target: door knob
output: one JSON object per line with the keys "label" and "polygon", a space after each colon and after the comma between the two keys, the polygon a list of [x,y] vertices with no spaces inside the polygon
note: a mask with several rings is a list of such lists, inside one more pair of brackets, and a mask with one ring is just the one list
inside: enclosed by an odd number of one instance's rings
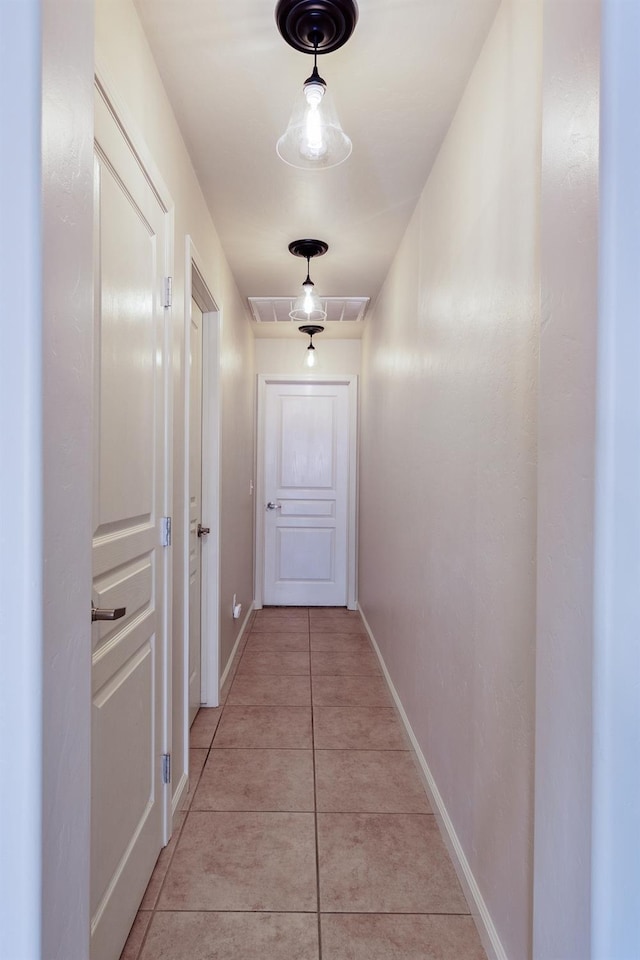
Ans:
{"label": "door knob", "polygon": [[272,510],[279,509],[281,505],[277,503],[273,502],[268,502],[266,506],[267,510]]}
{"label": "door knob", "polygon": [[91,622],[104,621],[114,621],[123,618],[126,614],[126,607],[116,608],[111,609],[105,608],[96,608],[92,602],[91,609]]}
{"label": "door knob", "polygon": [[210,534],[210,527],[205,527],[198,523],[197,530],[197,537],[201,538]]}

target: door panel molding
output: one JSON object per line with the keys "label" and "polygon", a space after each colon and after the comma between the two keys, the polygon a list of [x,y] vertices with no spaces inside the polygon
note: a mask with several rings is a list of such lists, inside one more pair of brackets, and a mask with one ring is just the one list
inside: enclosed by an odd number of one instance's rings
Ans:
{"label": "door panel molding", "polygon": [[[264,601],[265,522],[266,491],[265,486],[265,457],[266,399],[267,387],[271,385],[317,385],[322,386],[343,385],[348,388],[348,483],[347,510],[347,608],[357,609],[357,425],[358,403],[358,375],[340,375],[331,377],[305,376],[291,376],[259,374],[257,380],[257,427],[255,545],[254,579],[255,585],[254,608],[261,609]],[[306,518],[301,518],[301,523],[306,525]]]}

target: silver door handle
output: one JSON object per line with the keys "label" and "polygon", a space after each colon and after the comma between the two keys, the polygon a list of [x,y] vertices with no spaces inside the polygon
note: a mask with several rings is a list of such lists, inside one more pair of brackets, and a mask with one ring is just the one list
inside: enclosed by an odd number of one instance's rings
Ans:
{"label": "silver door handle", "polygon": [[105,608],[96,608],[92,602],[91,611],[91,622],[104,621],[114,621],[123,618],[126,614],[126,607],[109,609]]}
{"label": "silver door handle", "polygon": [[278,509],[282,506],[278,503],[272,502],[268,502],[266,506],[267,510],[273,510]]}
{"label": "silver door handle", "polygon": [[197,530],[197,537],[201,538],[210,534],[210,527],[205,527],[198,523]]}

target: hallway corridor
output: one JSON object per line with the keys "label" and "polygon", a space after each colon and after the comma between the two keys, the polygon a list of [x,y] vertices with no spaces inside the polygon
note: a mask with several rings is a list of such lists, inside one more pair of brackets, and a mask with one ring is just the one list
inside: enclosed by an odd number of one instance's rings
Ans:
{"label": "hallway corridor", "polygon": [[238,652],[218,708],[200,710],[191,731],[191,789],[176,819],[172,841],[160,857],[120,960],[486,960],[483,949],[430,808],[412,754],[359,615],[342,609],[267,608],[257,612]]}

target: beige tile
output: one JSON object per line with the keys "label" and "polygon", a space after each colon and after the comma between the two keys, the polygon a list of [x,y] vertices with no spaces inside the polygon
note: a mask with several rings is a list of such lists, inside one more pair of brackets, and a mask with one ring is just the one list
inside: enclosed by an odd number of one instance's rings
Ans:
{"label": "beige tile", "polygon": [[310,630],[316,633],[338,632],[354,636],[367,636],[365,628],[360,619],[341,618],[329,617],[319,617],[310,619]]}
{"label": "beige tile", "polygon": [[314,782],[313,755],[311,750],[281,750],[277,749],[243,750],[225,749],[210,752],[191,810],[252,811],[284,811],[301,812],[314,810]]}
{"label": "beige tile", "polygon": [[230,691],[227,702],[231,705],[274,705],[307,706],[311,704],[311,691],[310,680],[308,676],[291,676],[247,675],[236,677]]}
{"label": "beige tile", "polygon": [[357,610],[350,610],[343,606],[339,607],[333,606],[326,607],[318,606],[308,608],[310,621],[321,619],[331,619],[354,620],[361,621],[360,615]]}
{"label": "beige tile", "polygon": [[255,622],[251,630],[251,635],[254,636],[258,634],[288,633],[299,634],[305,631],[308,635],[308,623],[301,620],[286,618],[282,617],[278,618],[273,618]]}
{"label": "beige tile", "polygon": [[155,914],[141,960],[230,960],[318,960],[318,932],[316,914],[256,913],[191,913],[168,912]]}
{"label": "beige tile", "polygon": [[408,746],[403,730],[393,709],[374,707],[314,707],[314,741],[316,750],[406,750]]}
{"label": "beige tile", "polygon": [[138,912],[122,952],[120,956],[120,960],[138,960],[145,935],[147,931],[152,915],[151,911],[142,909]]}
{"label": "beige tile", "polygon": [[163,883],[178,842],[186,817],[185,812],[179,812],[174,816],[173,831],[169,843],[161,851],[146,890],[140,907],[141,911],[154,909],[156,905]]}
{"label": "beige tile", "polygon": [[383,915],[334,915],[322,915],[322,932],[323,960],[486,960],[486,956],[473,921],[469,916]]}
{"label": "beige tile", "polygon": [[310,646],[312,651],[326,652],[335,651],[374,651],[368,638],[359,634],[354,634],[335,632],[317,632],[312,630],[310,634]]}
{"label": "beige tile", "polygon": [[307,607],[285,606],[275,607],[263,607],[261,610],[255,611],[255,621],[259,622],[264,620],[277,619],[303,620],[304,622],[308,622],[309,612]]}
{"label": "beige tile", "polygon": [[307,749],[312,745],[310,708],[299,706],[245,706],[227,705],[213,742],[213,748],[276,748]]}
{"label": "beige tile", "polygon": [[366,676],[377,675],[381,673],[379,661],[371,649],[363,650],[335,651],[326,652],[314,650],[311,653],[311,668],[314,676]]}
{"label": "beige tile", "polygon": [[339,607],[333,606],[324,607],[320,606],[314,606],[308,608],[310,622],[327,619],[331,619],[343,621],[350,621],[363,622],[358,610],[350,610],[343,606]]}
{"label": "beige tile", "polygon": [[312,680],[312,697],[314,705],[329,706],[381,706],[390,707],[393,703],[385,680],[380,676],[372,676],[363,677],[338,677],[314,676]]}
{"label": "beige tile", "polygon": [[257,910],[290,912],[313,911],[316,906],[316,883],[314,815],[310,813],[275,813],[201,812],[189,813],[168,872],[159,901],[159,910]]}
{"label": "beige tile", "polygon": [[285,676],[308,675],[310,671],[310,657],[308,652],[267,651],[263,652],[246,651],[240,663],[236,677],[250,675],[270,675]]}
{"label": "beige tile", "polygon": [[469,913],[467,905],[433,816],[406,814],[348,814],[322,813],[318,816],[318,828],[321,910],[328,912],[409,913]]}
{"label": "beige tile", "polygon": [[207,748],[211,745],[222,711],[222,707],[216,707],[214,708],[200,708],[198,713],[191,727],[190,734],[190,746],[197,748]]}
{"label": "beige tile", "polygon": [[431,813],[431,809],[412,756],[408,751],[319,750],[315,753],[316,771],[316,786],[318,810],[328,812]]}
{"label": "beige tile", "polygon": [[250,634],[244,653],[271,652],[275,651],[296,652],[303,653],[309,651],[309,632],[273,633],[257,633]]}

